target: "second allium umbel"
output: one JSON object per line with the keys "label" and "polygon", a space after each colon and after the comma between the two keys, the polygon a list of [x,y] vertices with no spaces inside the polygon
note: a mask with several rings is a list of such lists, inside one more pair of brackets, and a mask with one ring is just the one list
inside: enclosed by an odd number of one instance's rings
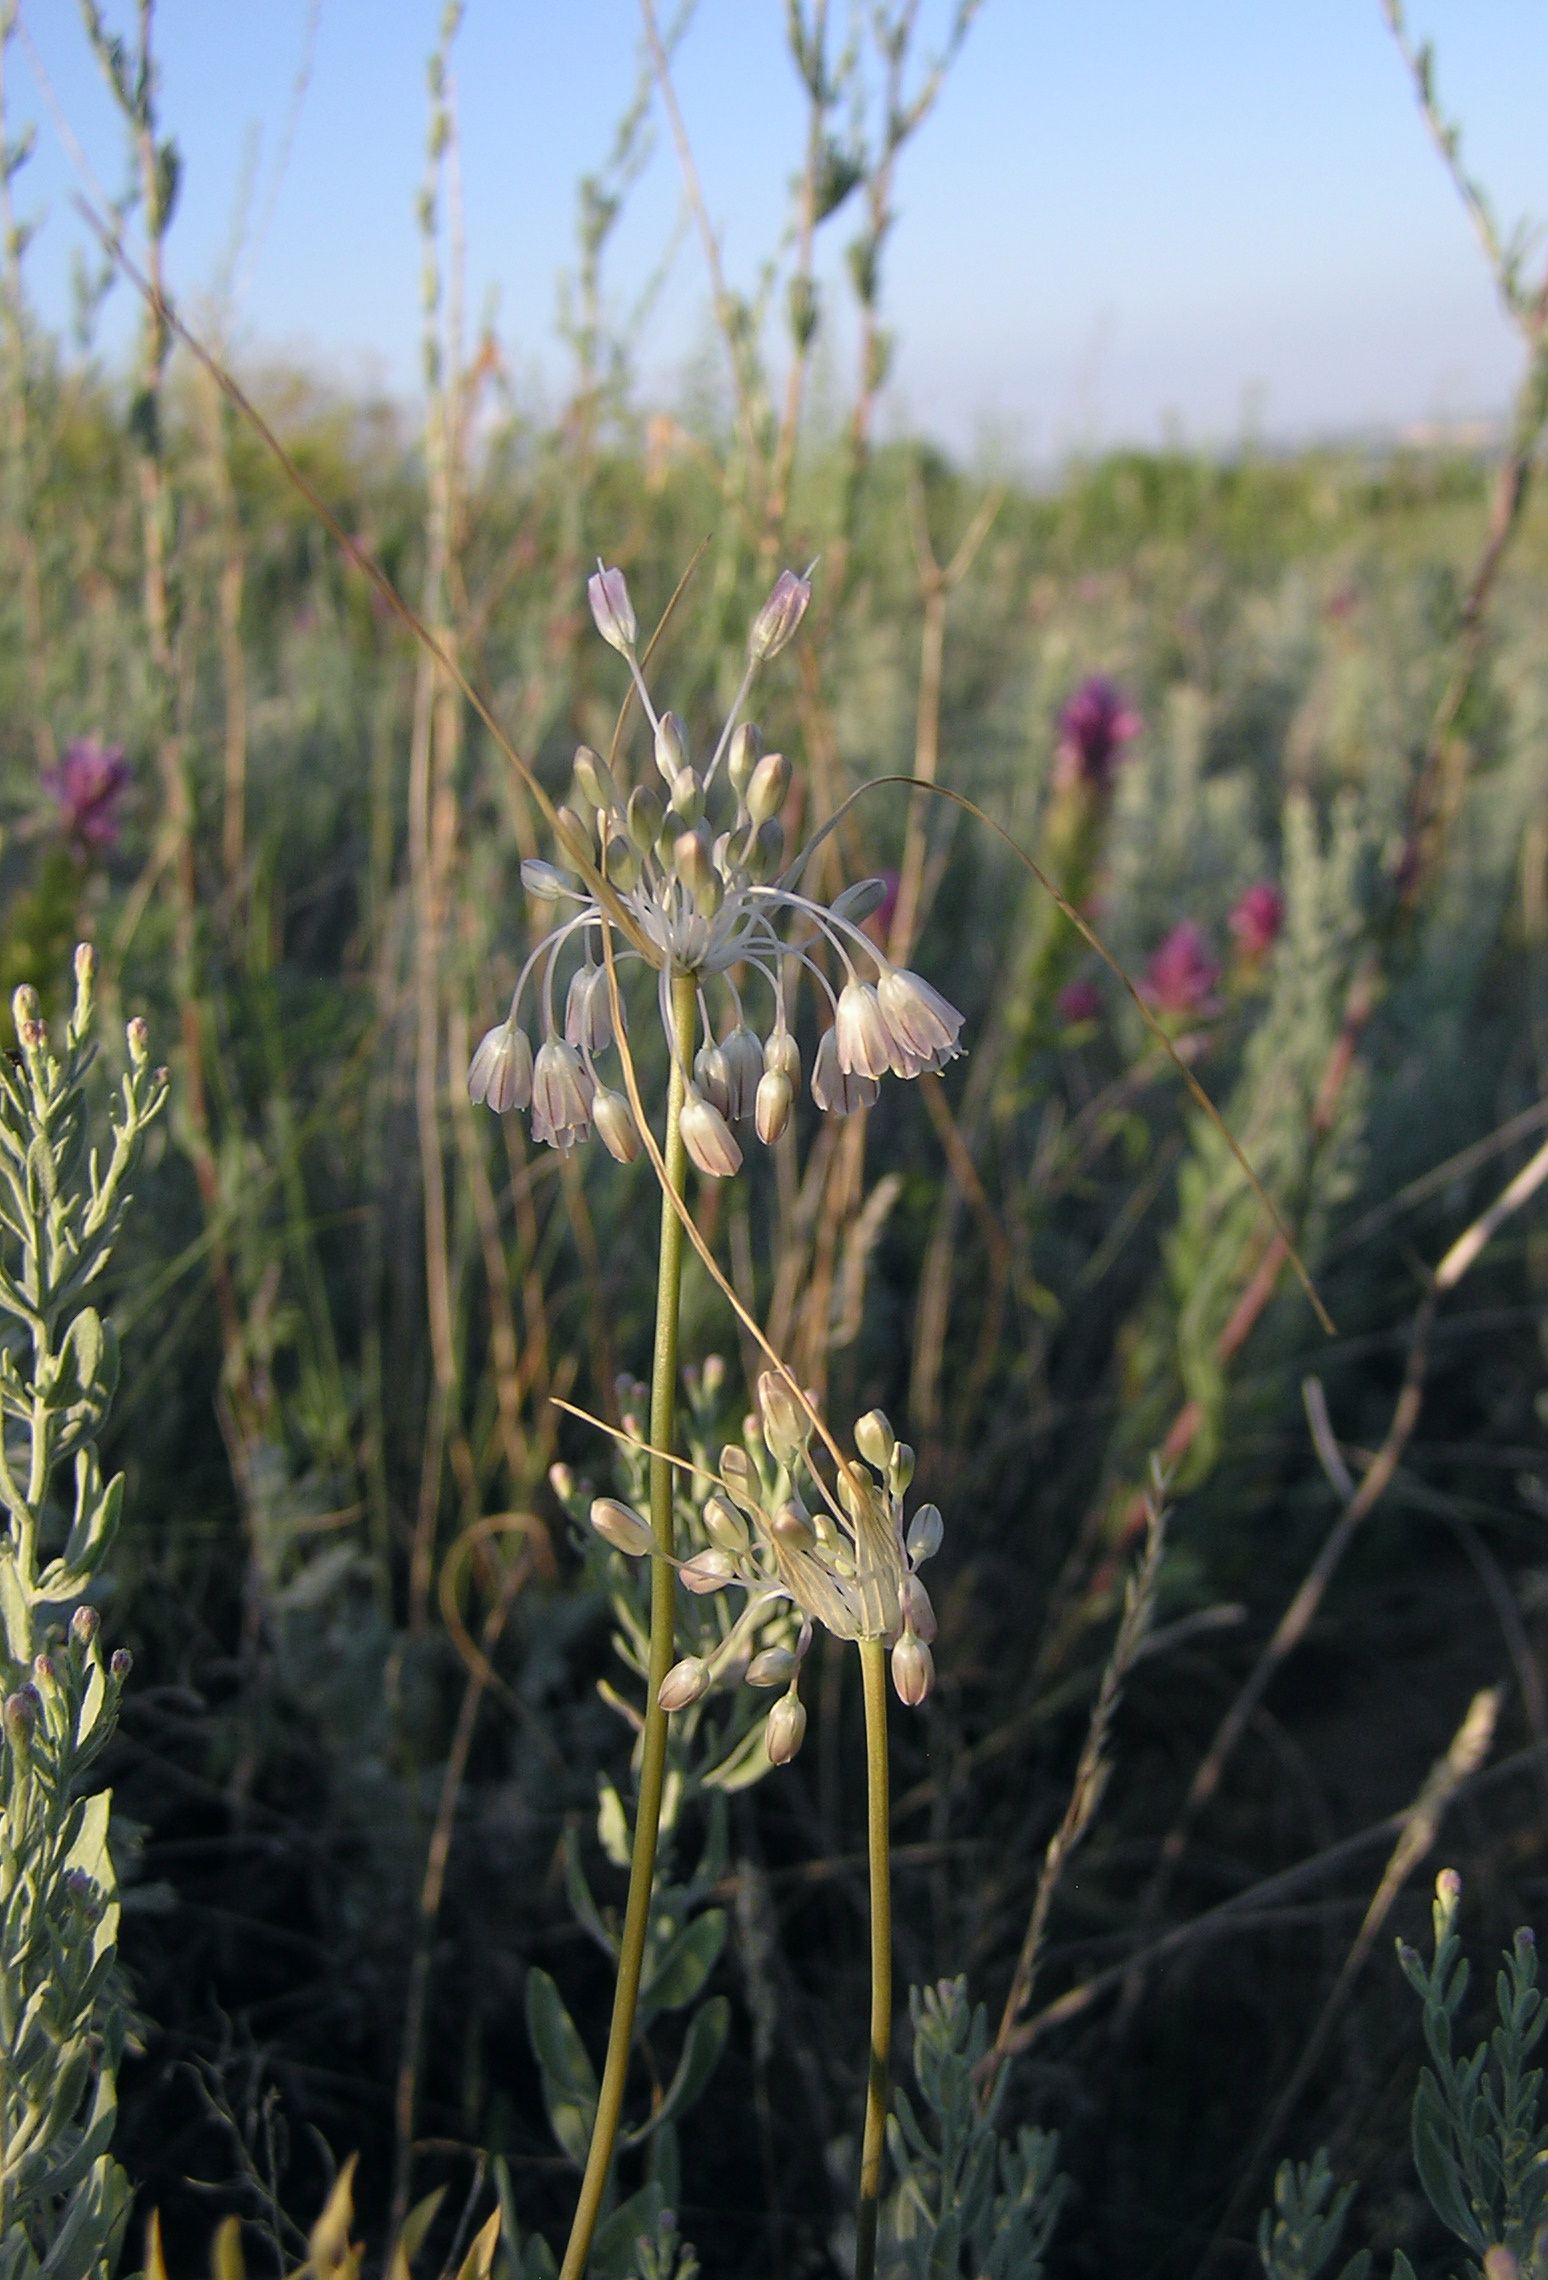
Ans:
{"label": "second allium umbel", "polygon": [[[793,771],[785,755],[764,751],[757,727],[740,717],[758,670],[793,638],[811,595],[808,581],[786,570],[751,626],[744,678],[707,763],[695,766],[683,720],[656,708],[636,654],[636,621],[621,571],[600,568],[588,585],[597,630],[625,658],[652,734],[655,779],[627,787],[589,746],[577,750],[571,796],[556,814],[563,866],[528,860],[521,869],[528,894],[562,912],[523,965],[506,1020],[482,1038],[468,1072],[471,1097],[500,1112],[530,1108],[533,1137],[565,1151],[595,1130],[618,1161],[631,1161],[641,1145],[629,1101],[599,1077],[596,1061],[615,1044],[603,935],[609,929],[618,968],[641,964],[654,972],[662,1026],[685,1087],[680,1130],[689,1157],[704,1175],[723,1178],[741,1168],[742,1150],[733,1128],[750,1120],[765,1145],[784,1132],[802,1079],[801,1055],[792,1029],[793,997],[805,972],[829,1011],[811,1069],[810,1090],[818,1108],[842,1115],[873,1103],[885,1073],[911,1078],[957,1056],[963,1017],[925,979],[890,962],[862,928],[885,894],[884,882],[864,879],[825,904],[800,890],[806,857],[787,863],[782,819]],[[693,978],[701,1042],[690,1067],[683,1065],[672,1016],[673,980]],[[522,1013],[530,986],[540,1039],[535,1053]],[[749,1008],[742,993],[754,978],[769,1003]],[[711,988],[722,1002],[718,1025],[711,1009]]]}

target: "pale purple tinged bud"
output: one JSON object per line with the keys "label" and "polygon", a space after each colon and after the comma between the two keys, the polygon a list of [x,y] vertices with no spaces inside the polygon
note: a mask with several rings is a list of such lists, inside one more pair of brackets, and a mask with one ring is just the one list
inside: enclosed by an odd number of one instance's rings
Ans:
{"label": "pale purple tinged bud", "polygon": [[929,1647],[911,1631],[906,1630],[892,1649],[891,1668],[894,1686],[899,1698],[906,1706],[917,1707],[926,1699],[934,1683],[934,1666]]}
{"label": "pale purple tinged bud", "polygon": [[698,1701],[710,1688],[712,1677],[707,1663],[700,1658],[688,1657],[681,1660],[669,1670],[658,1689],[657,1700],[660,1707],[669,1712],[683,1709]]}
{"label": "pale purple tinged bud", "polygon": [[682,1563],[678,1570],[680,1579],[686,1588],[695,1595],[702,1596],[718,1592],[735,1580],[737,1571],[733,1558],[720,1548],[711,1548],[697,1554]]}
{"label": "pale purple tinged bud", "polygon": [[907,970],[888,969],[877,986],[877,998],[887,1026],[909,1055],[928,1069],[937,1069],[962,1051],[958,1041],[964,1017],[923,978]]}
{"label": "pale purple tinged bud", "polygon": [[597,1131],[609,1153],[621,1164],[633,1163],[640,1153],[641,1141],[628,1099],[615,1091],[599,1086],[592,1097],[591,1113]]}
{"label": "pale purple tinged bud", "polygon": [[29,1690],[22,1690],[5,1698],[0,1714],[8,1737],[15,1746],[24,1747],[30,1742],[35,1728],[37,1715],[36,1696]]}
{"label": "pale purple tinged bud", "polygon": [[902,1603],[905,1623],[927,1647],[935,1639],[937,1632],[937,1618],[927,1590],[916,1574],[908,1573],[903,1580]]}
{"label": "pale purple tinged bud", "polygon": [[76,1608],[71,1618],[70,1629],[72,1639],[83,1647],[89,1647],[96,1639],[100,1630],[100,1616],[96,1608],[87,1603]]}
{"label": "pale purple tinged bud", "polygon": [[88,990],[94,982],[96,970],[96,955],[93,947],[88,941],[78,944],[74,953],[73,969],[77,987]]}
{"label": "pale purple tinged bud", "polygon": [[754,620],[749,637],[749,655],[761,663],[778,654],[795,634],[810,601],[812,588],[809,582],[788,569],[781,573],[769,597]]}
{"label": "pale purple tinged bud", "polygon": [[787,1685],[797,1666],[796,1656],[787,1647],[773,1646],[760,1651],[749,1664],[745,1674],[746,1682],[754,1687],[765,1688]]}
{"label": "pale purple tinged bud", "polygon": [[939,1508],[933,1503],[927,1503],[918,1507],[913,1516],[907,1534],[907,1553],[911,1562],[918,1565],[934,1556],[940,1548],[944,1534],[944,1522]]}
{"label": "pale purple tinged bud", "polygon": [[637,624],[623,572],[617,568],[605,568],[599,563],[598,571],[588,579],[588,597],[595,624],[603,639],[620,652],[628,654],[636,640]]}
{"label": "pale purple tinged bud", "polygon": [[722,1048],[708,1044],[701,1048],[694,1061],[694,1080],[703,1095],[724,1118],[730,1112],[730,1074]]}
{"label": "pale purple tinged bud", "polygon": [[679,1126],[687,1154],[702,1174],[713,1178],[731,1177],[742,1167],[741,1151],[723,1114],[691,1084],[687,1090]]}
{"label": "pale purple tinged bud", "polygon": [[111,1675],[118,1683],[123,1684],[133,1670],[133,1657],[128,1649],[121,1647],[114,1650],[109,1666]]}
{"label": "pale purple tinged bud", "polygon": [[811,1094],[819,1109],[840,1115],[847,1115],[872,1105],[878,1097],[879,1085],[875,1079],[845,1071],[840,1064],[835,1027],[830,1027],[820,1040],[811,1075]]}
{"label": "pale purple tinged bud", "polygon": [[792,776],[791,763],[782,753],[769,753],[759,761],[746,790],[745,801],[751,820],[758,825],[774,821],[780,815],[788,795]]}
{"label": "pale purple tinged bud", "polygon": [[844,1073],[878,1079],[890,1069],[894,1058],[894,1042],[880,1008],[877,992],[871,985],[851,979],[840,993],[834,1027],[839,1064]]}
{"label": "pale purple tinged bud", "polygon": [[654,1550],[655,1540],[649,1524],[629,1506],[616,1499],[603,1497],[594,1500],[590,1509],[591,1526],[614,1548],[632,1559],[642,1557]]}
{"label": "pale purple tinged bud", "polygon": [[149,1048],[149,1034],[147,1025],[142,1017],[134,1016],[126,1026],[126,1036],[131,1062],[137,1068],[143,1067],[148,1058]]}
{"label": "pale purple tinged bud", "polygon": [[742,1120],[753,1113],[758,1085],[764,1068],[764,1052],[761,1043],[746,1025],[740,1022],[720,1044],[720,1053],[727,1074],[728,1098],[726,1112],[733,1121]]}
{"label": "pale purple tinged bud", "polygon": [[805,1708],[797,1695],[787,1693],[771,1710],[765,1727],[765,1748],[771,1764],[782,1765],[789,1762],[799,1751],[805,1734],[807,1719]]}
{"label": "pale purple tinged bud", "polygon": [[786,1131],[793,1106],[793,1091],[789,1080],[781,1071],[767,1071],[758,1082],[755,1098],[755,1127],[759,1140],[766,1146],[773,1146]]}
{"label": "pale purple tinged bud", "polygon": [[746,1555],[750,1548],[750,1534],[740,1513],[722,1496],[712,1493],[705,1502],[702,1515],[705,1530],[714,1545],[734,1557]]}
{"label": "pale purple tinged bud", "polygon": [[476,1050],[469,1068],[467,1081],[470,1100],[501,1114],[526,1107],[532,1096],[533,1061],[530,1044],[523,1029],[507,1021],[487,1033]]}

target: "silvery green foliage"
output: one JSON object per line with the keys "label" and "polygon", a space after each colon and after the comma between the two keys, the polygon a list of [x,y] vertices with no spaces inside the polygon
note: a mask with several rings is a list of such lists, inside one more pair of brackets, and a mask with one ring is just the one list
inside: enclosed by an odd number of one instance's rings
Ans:
{"label": "silvery green foliage", "polygon": [[1517,2280],[1541,2280],[1548,2271],[1548,2124],[1539,2119],[1542,2069],[1526,2065],[1548,2022],[1536,1981],[1536,1946],[1531,1930],[1518,1931],[1495,1982],[1499,2025],[1467,2058],[1453,2054],[1453,2023],[1466,1993],[1470,1971],[1455,1930],[1461,1883],[1453,1871],[1441,1872],[1434,1904],[1435,1955],[1431,1967],[1400,1941],[1397,1953],[1405,1975],[1423,2001],[1423,2031],[1433,2066],[1422,2068],[1411,2117],[1415,2165],[1431,2205],[1447,2228],[1475,2254],[1469,2274],[1508,2272]]}
{"label": "silvery green foliage", "polygon": [[[1258,2230],[1259,2254],[1266,2280],[1315,2280],[1336,2253],[1355,2188],[1348,2184],[1334,2194],[1332,2173],[1325,2149],[1319,2148],[1310,2164],[1282,2163],[1275,2178],[1273,2211],[1263,2211]],[[1367,2249],[1345,2262],[1338,2280],[1365,2280],[1373,2261]],[[1401,2256],[1395,2269],[1395,2280],[1400,2280],[1409,2267]]]}
{"label": "silvery green foliage", "polygon": [[104,1664],[95,1609],[84,1601],[114,1539],[123,1478],[104,1483],[94,1443],[115,1387],[119,1357],[111,1328],[83,1298],[106,1262],[128,1200],[127,1185],[145,1127],[165,1102],[165,1073],[150,1071],[143,1023],[129,1024],[129,1066],[112,1109],[112,1143],[105,1160],[89,1142],[83,1082],[92,1061],[92,953],[76,954],[76,999],[57,1058],[30,989],[16,993],[20,1062],[0,1061],[0,1309],[10,1320],[0,1348],[0,1506],[0,1607],[5,1689],[0,1756],[0,2280],[84,2280],[110,2270],[129,2210],[129,2184],[110,2154],[123,2026],[114,1983],[118,1906],[108,1843],[109,1794],[80,1797],[81,1780],[113,1732],[129,1657],[121,1651]]}
{"label": "silvery green foliage", "polygon": [[1043,2258],[1069,2185],[1056,2171],[1058,2137],[1025,2125],[1009,2143],[995,2126],[1009,2072],[1001,2068],[987,2104],[981,2104],[974,2075],[990,2041],[983,2006],[970,2010],[964,1979],[909,1991],[914,2034],[913,2064],[923,2115],[899,2087],[888,2126],[889,2145],[899,2184],[888,2205],[878,2270],[895,2280],[1041,2280]]}

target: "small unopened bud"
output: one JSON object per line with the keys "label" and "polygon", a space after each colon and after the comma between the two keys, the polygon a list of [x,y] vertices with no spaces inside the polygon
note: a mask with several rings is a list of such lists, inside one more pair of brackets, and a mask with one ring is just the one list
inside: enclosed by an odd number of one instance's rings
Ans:
{"label": "small unopened bud", "polygon": [[892,1649],[891,1668],[894,1686],[899,1698],[906,1706],[917,1707],[926,1699],[934,1683],[934,1666],[929,1647],[913,1632],[906,1630]]}
{"label": "small unopened bud", "polygon": [[672,849],[674,867],[683,884],[696,898],[714,876],[711,851],[708,841],[701,830],[689,829],[675,836]]}
{"label": "small unopened bud", "polygon": [[82,1868],[77,1867],[67,1870],[62,1881],[65,1892],[72,1904],[84,1912],[89,1909],[96,1896],[96,1888],[90,1875]]}
{"label": "small unopened bud", "polygon": [[765,1146],[772,1146],[780,1139],[788,1125],[793,1106],[794,1095],[790,1081],[780,1070],[765,1071],[758,1083],[755,1097],[754,1120],[759,1139]]}
{"label": "small unopened bud", "polygon": [[149,1049],[149,1033],[147,1024],[141,1016],[133,1016],[126,1025],[126,1041],[132,1065],[137,1069],[143,1067],[148,1059]]}
{"label": "small unopened bud", "polygon": [[722,1479],[730,1493],[744,1509],[754,1511],[759,1507],[758,1482],[754,1468],[744,1449],[732,1443],[722,1448],[719,1468]]}
{"label": "small unopened bud", "polygon": [[608,840],[604,854],[604,868],[608,881],[622,893],[629,893],[638,882],[640,874],[640,855],[630,840],[616,834]]}
{"label": "small unopened bud", "polygon": [[689,746],[686,725],[677,713],[669,711],[661,715],[655,731],[654,756],[658,771],[669,786],[673,784],[681,771],[689,765]]}
{"label": "small unopened bud", "polygon": [[778,1507],[770,1523],[772,1532],[783,1547],[792,1551],[810,1551],[816,1543],[816,1534],[809,1517],[801,1507],[791,1501]]}
{"label": "small unopened bud", "polygon": [[943,1542],[944,1524],[940,1509],[933,1503],[927,1503],[918,1507],[913,1516],[907,1533],[906,1544],[909,1560],[916,1566],[934,1556]]}
{"label": "small unopened bud", "polygon": [[928,1592],[917,1574],[910,1572],[903,1579],[902,1602],[905,1622],[927,1646],[933,1642],[937,1633],[937,1619]]}
{"label": "small unopened bud", "polygon": [[913,1479],[916,1462],[915,1452],[911,1445],[899,1440],[895,1447],[888,1468],[889,1486],[894,1494],[900,1494],[908,1488]]}
{"label": "small unopened bud", "polygon": [[588,597],[595,624],[603,639],[626,655],[635,643],[637,624],[623,572],[617,568],[604,568],[599,562],[598,571],[588,579]]}
{"label": "small unopened bud", "polygon": [[25,1024],[34,1023],[39,1019],[40,1005],[36,990],[31,984],[22,984],[14,991],[12,1002],[13,1017],[19,1036]]}
{"label": "small unopened bud", "polygon": [[887,881],[879,877],[870,877],[856,882],[836,896],[830,906],[831,915],[858,926],[877,911],[886,900],[889,889]]}
{"label": "small unopened bud", "polygon": [[613,1547],[631,1558],[643,1557],[654,1549],[655,1539],[649,1524],[629,1506],[616,1499],[603,1497],[594,1500],[590,1509],[591,1526]]}
{"label": "small unopened bud", "polygon": [[606,761],[588,745],[582,743],[577,749],[574,761],[575,782],[582,795],[593,809],[607,811],[621,806],[619,788]]}
{"label": "small unopened bud", "polygon": [[783,864],[785,851],[785,836],[782,824],[772,817],[757,826],[747,860],[748,874],[756,884],[764,885],[776,878]]}
{"label": "small unopened bud", "polygon": [[528,858],[523,861],[520,868],[521,883],[525,892],[533,899],[546,902],[556,901],[573,892],[573,883],[569,876],[557,867],[538,858]]}
{"label": "small unopened bud", "polygon": [[622,1164],[632,1163],[640,1153],[641,1141],[629,1103],[625,1097],[610,1088],[598,1086],[591,1102],[591,1114],[598,1133],[611,1155]]}
{"label": "small unopened bud", "polygon": [[778,817],[784,806],[790,787],[792,771],[788,758],[781,753],[768,753],[759,761],[748,785],[745,796],[748,813],[757,825]]}
{"label": "small unopened bud", "polygon": [[889,1465],[896,1442],[890,1423],[883,1412],[876,1408],[858,1419],[854,1429],[855,1445],[862,1456],[879,1471],[885,1471]]}
{"label": "small unopened bud", "polygon": [[731,1076],[725,1055],[718,1046],[706,1045],[696,1055],[693,1072],[695,1085],[724,1118],[730,1114]]}
{"label": "small unopened bud", "polygon": [[580,862],[587,863],[594,861],[596,852],[594,835],[589,824],[576,810],[565,803],[556,810],[555,835],[560,846]]}
{"label": "small unopened bud", "polygon": [[5,1698],[0,1714],[7,1736],[15,1747],[24,1749],[30,1742],[35,1728],[37,1713],[36,1696],[24,1689]]}
{"label": "small unopened bud", "polygon": [[548,1477],[549,1483],[556,1497],[562,1502],[567,1503],[574,1493],[576,1484],[573,1469],[561,1460],[549,1466]]}
{"label": "small unopened bud", "polygon": [[112,1654],[109,1667],[112,1677],[121,1684],[126,1681],[133,1669],[133,1657],[128,1649],[119,1646]]}
{"label": "small unopened bud", "polygon": [[668,1671],[658,1690],[657,1700],[660,1707],[669,1712],[684,1709],[702,1698],[711,1685],[711,1673],[706,1662],[698,1657],[685,1657]]}
{"label": "small unopened bud", "polygon": [[56,1667],[51,1656],[45,1652],[41,1652],[35,1656],[33,1664],[33,1678],[40,1690],[46,1691],[54,1686],[57,1676]]}
{"label": "small unopened bud", "polygon": [[790,1031],[781,1026],[771,1033],[764,1046],[764,1065],[768,1072],[782,1074],[788,1078],[793,1090],[798,1089],[801,1081],[801,1059],[798,1045]]}
{"label": "small unopened bud", "polygon": [[764,661],[778,654],[794,635],[810,601],[812,589],[808,581],[787,569],[781,573],[768,599],[758,613],[749,634],[749,654],[755,661]]}
{"label": "small unopened bud", "polygon": [[738,725],[731,738],[727,764],[730,781],[736,791],[743,794],[762,755],[762,736],[756,725],[749,721]]}
{"label": "small unopened bud", "polygon": [[1459,1873],[1451,1868],[1444,1868],[1438,1874],[1436,1880],[1436,1898],[1453,1911],[1460,1903],[1462,1887]]}
{"label": "small unopened bud", "polygon": [[71,1618],[70,1629],[72,1639],[82,1647],[89,1647],[96,1639],[100,1630],[100,1616],[96,1608],[88,1604],[82,1604],[76,1608]]}
{"label": "small unopened bud", "polygon": [[726,1498],[713,1493],[706,1499],[702,1516],[705,1529],[714,1545],[733,1556],[745,1555],[750,1547],[750,1535],[743,1517]]}
{"label": "small unopened bud", "polygon": [[783,1376],[771,1371],[762,1373],[758,1381],[757,1392],[763,1438],[777,1464],[792,1465],[805,1450],[811,1431],[811,1423],[793,1389]]}
{"label": "small unopened bud", "polygon": [[789,1648],[781,1646],[773,1646],[762,1650],[749,1663],[745,1676],[747,1683],[758,1688],[769,1688],[787,1685],[797,1666],[796,1658]]}
{"label": "small unopened bud", "polygon": [[631,841],[643,856],[653,848],[661,830],[664,812],[662,801],[652,787],[640,784],[630,793],[626,808],[626,827]]}
{"label": "small unopened bud", "polygon": [[688,1590],[697,1596],[709,1595],[723,1589],[734,1580],[737,1572],[734,1559],[723,1549],[710,1548],[695,1555],[681,1564],[678,1571],[680,1579]]}
{"label": "small unopened bud", "polygon": [[73,961],[73,969],[77,986],[82,989],[89,989],[95,980],[96,960],[94,948],[89,942],[82,942],[76,946]]}
{"label": "small unopened bud", "polygon": [[696,771],[690,766],[684,766],[671,781],[671,804],[690,827],[697,825],[703,818],[705,806],[704,784]]}
{"label": "small unopened bud", "polygon": [[1482,2262],[1483,2280],[1518,2280],[1520,2268],[1515,2254],[1504,2243],[1497,2243],[1486,2249]]}
{"label": "small unopened bud", "polygon": [[773,1765],[782,1765],[789,1762],[800,1749],[806,1729],[807,1713],[798,1695],[786,1694],[773,1707],[766,1722],[765,1733],[766,1754]]}
{"label": "small unopened bud", "polygon": [[28,1020],[20,1024],[18,1030],[19,1041],[26,1052],[39,1051],[46,1042],[46,1028],[40,1021]]}
{"label": "small unopened bud", "polygon": [[689,1085],[681,1112],[679,1128],[686,1152],[699,1171],[709,1178],[731,1177],[741,1168],[741,1151],[723,1115],[695,1086]]}

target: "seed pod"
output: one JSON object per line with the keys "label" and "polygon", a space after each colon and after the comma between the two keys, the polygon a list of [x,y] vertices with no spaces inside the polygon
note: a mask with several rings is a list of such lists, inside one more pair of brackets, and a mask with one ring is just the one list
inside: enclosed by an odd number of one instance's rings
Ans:
{"label": "seed pod", "polygon": [[806,1728],[806,1711],[798,1695],[786,1694],[775,1704],[768,1717],[765,1730],[765,1748],[771,1763],[778,1766],[787,1763],[799,1752]]}
{"label": "seed pod", "polygon": [[660,1707],[669,1712],[686,1708],[703,1697],[712,1683],[711,1673],[706,1662],[696,1657],[685,1657],[669,1670],[658,1689],[657,1700]]}
{"label": "seed pod", "polygon": [[781,753],[769,753],[759,760],[746,789],[745,800],[749,815],[755,823],[761,824],[778,816],[783,808],[790,786],[792,771],[790,761]]}
{"label": "seed pod", "polygon": [[643,1557],[655,1548],[655,1538],[649,1524],[629,1506],[617,1499],[602,1497],[593,1500],[590,1510],[591,1526],[613,1547],[631,1558]]}

